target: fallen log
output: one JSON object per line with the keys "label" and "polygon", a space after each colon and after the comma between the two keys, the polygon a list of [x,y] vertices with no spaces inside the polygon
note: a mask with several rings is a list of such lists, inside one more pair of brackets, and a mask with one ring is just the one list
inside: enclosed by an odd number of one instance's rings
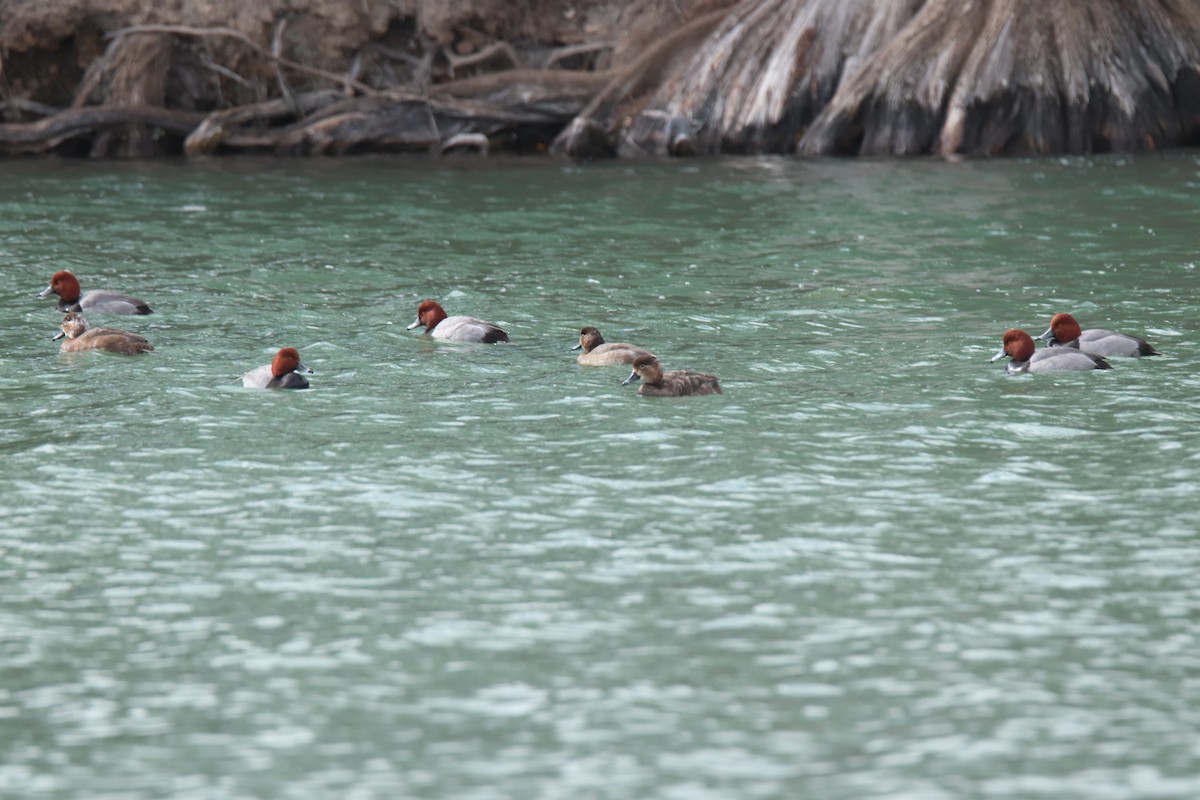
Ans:
{"label": "fallen log", "polygon": [[31,153],[48,152],[67,140],[130,125],[146,126],[183,137],[192,131],[204,118],[203,114],[159,108],[129,108],[85,107],[77,109],[68,109],[35,122],[0,124],[0,148],[9,153]]}
{"label": "fallen log", "polygon": [[189,133],[184,142],[184,154],[188,156],[199,156],[213,153],[223,144],[228,132],[244,125],[268,123],[281,117],[288,116],[301,117],[315,110],[343,99],[344,95],[335,90],[322,90],[298,95],[291,102],[279,99],[217,111],[209,115]]}
{"label": "fallen log", "polygon": [[300,121],[276,128],[224,129],[221,141],[224,147],[233,150],[268,151],[284,155],[342,154],[355,151],[436,152],[457,137],[463,137],[455,145],[470,141],[479,149],[481,136],[489,139],[506,132],[512,136],[534,137],[535,143],[521,142],[519,149],[535,149],[538,141],[548,142],[564,122],[560,116],[532,111],[519,111],[472,101],[445,97],[428,98],[413,94],[392,92],[386,95],[343,99],[319,110]]}

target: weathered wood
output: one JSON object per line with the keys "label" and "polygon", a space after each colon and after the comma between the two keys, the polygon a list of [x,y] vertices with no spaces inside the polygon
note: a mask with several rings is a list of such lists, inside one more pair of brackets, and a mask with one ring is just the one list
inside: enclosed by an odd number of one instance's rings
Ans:
{"label": "weathered wood", "polygon": [[289,155],[341,154],[357,150],[437,152],[439,145],[460,136],[481,135],[485,137],[506,130],[552,126],[560,122],[559,118],[531,112],[519,112],[466,100],[446,98],[429,99],[409,93],[393,92],[371,97],[346,98],[319,109],[302,120],[277,128],[222,128],[221,144],[229,149],[269,151]]}
{"label": "weathered wood", "polygon": [[184,142],[184,153],[189,156],[209,155],[221,146],[228,131],[241,125],[268,123],[283,116],[301,116],[343,99],[344,95],[334,90],[323,90],[301,94],[291,102],[281,99],[266,101],[262,103],[240,106],[212,113],[190,132]]}
{"label": "weathered wood", "polygon": [[617,107],[660,84],[668,72],[679,65],[725,17],[726,11],[720,10],[697,18],[664,38],[629,65],[611,71],[611,77],[580,112],[577,117],[554,141],[551,151],[579,158],[605,157],[616,154],[615,135],[611,129],[615,127]]}
{"label": "weathered wood", "polygon": [[67,109],[53,116],[29,123],[12,123],[0,124],[0,148],[11,153],[32,153],[49,151],[59,144],[71,138],[128,125],[144,125],[181,136],[188,135],[203,118],[202,114],[158,108],[123,108],[88,107],[79,109]]}
{"label": "weathered wood", "polygon": [[217,27],[200,28],[182,25],[134,25],[114,31],[110,36],[117,38],[142,33],[161,33],[189,37],[223,37],[235,39],[262,56],[287,69],[304,74],[325,79],[340,85],[348,86],[365,95],[377,94],[377,90],[349,77],[299,63],[278,55],[241,32],[231,28]]}
{"label": "weathered wood", "polygon": [[950,0],[930,0],[890,42],[846,79],[799,144],[801,154],[963,154],[1086,153],[1112,150],[1133,151],[1200,143],[1200,112],[1196,88],[1200,73],[1200,5],[1190,0],[1059,0],[1051,5],[1037,0],[991,0],[964,5]]}
{"label": "weathered wood", "polygon": [[[800,134],[835,93],[848,67],[879,49],[908,21],[925,0],[754,0],[741,3],[728,12],[691,58],[663,82],[648,106],[672,116],[696,120],[697,146],[707,152],[778,152],[791,150]],[[658,132],[649,125],[629,132],[633,145],[656,152]],[[639,139],[650,134],[650,142]]]}

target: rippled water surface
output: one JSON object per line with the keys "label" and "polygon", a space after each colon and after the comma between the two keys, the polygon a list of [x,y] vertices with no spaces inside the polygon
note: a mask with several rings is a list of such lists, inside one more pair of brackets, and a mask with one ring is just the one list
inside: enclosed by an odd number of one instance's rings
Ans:
{"label": "rippled water surface", "polygon": [[[1186,153],[1152,157],[998,162],[736,160],[572,166],[556,161],[428,162],[382,158],[141,164],[7,161],[0,168],[0,797],[22,798],[793,798],[906,800],[1200,798],[1200,291],[1200,156]],[[1138,332],[1165,354],[1086,374],[1011,377],[989,359],[1010,326],[1040,333],[1064,309],[1089,326]],[[63,267],[89,287],[129,290],[152,302],[154,316],[92,319],[146,334],[157,351],[139,358],[57,352],[53,303],[33,297]],[[578,368],[571,350],[582,324],[655,350],[667,365],[720,375],[724,396],[640,399],[620,367]],[[422,297],[505,326],[511,346],[444,345],[405,329]],[[316,372],[307,392],[245,391],[236,378],[290,344]]]}

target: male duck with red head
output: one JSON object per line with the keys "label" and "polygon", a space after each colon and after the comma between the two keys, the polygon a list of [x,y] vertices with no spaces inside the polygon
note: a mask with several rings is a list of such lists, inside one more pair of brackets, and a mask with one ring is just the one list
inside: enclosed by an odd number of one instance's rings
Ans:
{"label": "male duck with red head", "polygon": [[442,307],[435,300],[427,299],[419,303],[417,319],[406,329],[411,330],[424,326],[428,335],[435,339],[463,342],[490,343],[501,343],[510,341],[507,333],[494,324],[480,319],[464,316],[448,316]]}
{"label": "male duck with red head", "polygon": [[1014,374],[1025,373],[1041,373],[1065,371],[1079,371],[1112,368],[1103,358],[1069,348],[1045,348],[1035,352],[1035,344],[1033,339],[1025,330],[1011,329],[1004,333],[1002,349],[990,360],[995,361],[1007,355],[1012,358],[1006,367],[1006,372]]}
{"label": "male duck with red head", "polygon": [[48,287],[37,295],[42,298],[55,293],[59,298],[57,309],[64,312],[89,312],[138,315],[144,315],[154,313],[149,305],[140,299],[110,290],[91,290],[81,294],[81,286],[75,275],[65,270],[54,273]]}
{"label": "male duck with red head", "polygon": [[309,382],[300,372],[311,374],[313,371],[301,363],[300,356],[296,348],[284,347],[277,352],[271,364],[261,366],[245,373],[242,377],[243,386],[249,388],[274,389],[303,389],[309,387]]}
{"label": "male duck with red head", "polygon": [[1102,329],[1091,329],[1083,330],[1075,318],[1070,313],[1057,313],[1052,318],[1048,329],[1038,338],[1048,340],[1051,346],[1069,347],[1100,356],[1139,357],[1144,356],[1159,355],[1158,351],[1143,339],[1129,335]]}

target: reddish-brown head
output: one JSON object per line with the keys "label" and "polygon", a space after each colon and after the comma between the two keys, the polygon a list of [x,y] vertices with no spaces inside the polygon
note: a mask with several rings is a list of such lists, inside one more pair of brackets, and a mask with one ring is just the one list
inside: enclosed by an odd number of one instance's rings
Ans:
{"label": "reddish-brown head", "polygon": [[1081,334],[1081,329],[1079,324],[1075,318],[1069,313],[1058,313],[1053,316],[1050,323],[1050,330],[1053,334],[1053,337],[1057,342],[1064,343],[1072,341],[1078,338]]}
{"label": "reddish-brown head", "polygon": [[279,350],[275,356],[272,363],[272,375],[277,378],[284,376],[299,369],[304,369],[298,352],[296,348],[287,347]]}
{"label": "reddish-brown head", "polygon": [[50,291],[59,296],[64,303],[73,303],[78,301],[81,293],[80,282],[70,271],[58,271],[52,277],[50,284]]}
{"label": "reddish-brown head", "polygon": [[431,330],[435,327],[443,320],[447,318],[447,314],[440,305],[435,301],[430,299],[426,299],[419,304],[417,321],[412,327],[424,326],[427,330]]}
{"label": "reddish-brown head", "polygon": [[1014,361],[1028,361],[1033,355],[1035,351],[1035,345],[1033,339],[1026,331],[1018,329],[1011,329],[1005,332],[1003,339],[1004,350]]}

